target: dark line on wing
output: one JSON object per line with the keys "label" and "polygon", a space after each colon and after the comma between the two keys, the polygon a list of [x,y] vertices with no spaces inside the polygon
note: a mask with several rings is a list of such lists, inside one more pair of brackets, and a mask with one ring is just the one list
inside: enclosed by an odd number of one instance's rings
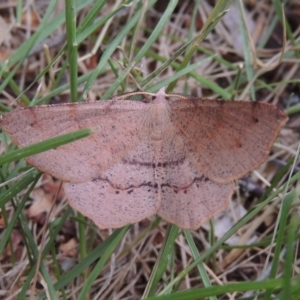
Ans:
{"label": "dark line on wing", "polygon": [[[120,190],[127,191],[129,195],[130,194],[135,190],[133,189],[144,187],[148,187],[150,192],[152,188],[153,189],[158,190],[158,184],[150,181],[146,182],[145,180],[143,183],[136,185],[129,185],[128,187],[122,188],[119,186],[113,183],[106,177],[103,177],[99,176],[92,179],[92,182],[106,182],[112,187],[117,190],[116,191],[116,195],[117,193],[118,195]],[[187,186],[179,187],[177,185],[173,185],[168,183],[162,183],[159,187],[163,190],[164,187],[173,188],[176,193],[182,190],[184,191],[197,182],[206,182],[211,180],[203,175],[200,177],[195,177],[192,182],[188,185]]]}
{"label": "dark line on wing", "polygon": [[196,183],[197,187],[200,187],[197,184],[197,182],[206,182],[211,180],[203,175],[200,177],[195,177],[191,183],[189,185],[185,186],[179,187],[175,185],[172,185],[168,183],[165,183],[161,184],[161,188],[163,189],[164,187],[173,188],[175,193],[177,193],[182,190],[185,191],[195,183]]}
{"label": "dark line on wing", "polygon": [[103,177],[99,176],[92,179],[92,182],[101,182],[101,181],[109,183],[110,186],[118,190],[130,190],[127,192],[132,193],[133,189],[135,188],[139,188],[144,186],[147,187],[156,189],[158,188],[158,184],[150,181],[147,182],[145,181],[142,183],[138,185],[129,185],[128,187],[124,188],[122,188],[117,185],[113,183],[106,177]]}
{"label": "dark line on wing", "polygon": [[183,164],[186,158],[184,157],[174,161],[162,162],[155,163],[151,162],[151,163],[137,161],[135,160],[131,160],[123,159],[122,162],[123,164],[130,165],[136,165],[151,168],[161,167],[164,168],[171,166],[177,166]]}

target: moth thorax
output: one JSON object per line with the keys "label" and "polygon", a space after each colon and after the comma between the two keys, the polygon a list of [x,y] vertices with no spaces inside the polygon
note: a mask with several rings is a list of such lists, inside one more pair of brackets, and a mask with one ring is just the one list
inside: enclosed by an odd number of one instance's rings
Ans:
{"label": "moth thorax", "polygon": [[165,135],[166,128],[168,128],[170,123],[170,108],[169,103],[166,102],[162,103],[155,103],[155,105],[152,105],[150,109],[151,113],[148,115],[151,115],[151,118],[149,118],[147,123],[150,137],[150,139],[154,141],[158,141],[164,139]]}

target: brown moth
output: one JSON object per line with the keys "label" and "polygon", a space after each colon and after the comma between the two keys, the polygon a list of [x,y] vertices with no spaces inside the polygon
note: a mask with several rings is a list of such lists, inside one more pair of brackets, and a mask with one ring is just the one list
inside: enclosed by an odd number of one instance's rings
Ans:
{"label": "brown moth", "polygon": [[[185,229],[198,229],[202,223],[227,207],[234,190],[234,181],[257,167],[266,159],[271,147],[281,128],[287,120],[287,116],[273,105],[247,101],[232,101],[201,99],[176,95],[166,95],[162,90],[152,95],[154,99],[147,103],[124,99],[130,96],[147,94],[137,92],[103,101],[38,106],[14,110],[0,121],[2,127],[19,147],[23,147],[53,137],[85,128],[93,129],[92,134],[85,138],[27,158],[29,163],[42,171],[50,174],[64,182],[64,188],[70,205],[92,220],[101,228],[116,228],[139,221],[147,217],[157,214],[167,221]],[[167,101],[170,96],[177,97],[176,101]]]}

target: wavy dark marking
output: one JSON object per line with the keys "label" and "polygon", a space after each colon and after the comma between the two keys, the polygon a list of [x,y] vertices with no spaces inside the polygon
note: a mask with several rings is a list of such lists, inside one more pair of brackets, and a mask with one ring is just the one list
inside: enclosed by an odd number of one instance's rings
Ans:
{"label": "wavy dark marking", "polygon": [[143,187],[147,187],[156,189],[158,188],[158,184],[157,183],[145,182],[142,183],[137,185],[132,185],[132,184],[127,187],[123,188],[122,188],[117,185],[113,183],[106,177],[99,176],[94,178],[90,181],[95,182],[99,182],[101,181],[109,183],[110,186],[117,190],[132,190],[131,192],[134,190],[132,189]]}
{"label": "wavy dark marking", "polygon": [[165,168],[171,166],[178,166],[182,164],[183,164],[186,159],[186,157],[183,157],[175,161],[163,162],[153,163],[141,162],[134,160],[123,159],[122,162],[123,164],[130,165],[136,165],[144,167],[154,168],[158,167],[159,168]]}

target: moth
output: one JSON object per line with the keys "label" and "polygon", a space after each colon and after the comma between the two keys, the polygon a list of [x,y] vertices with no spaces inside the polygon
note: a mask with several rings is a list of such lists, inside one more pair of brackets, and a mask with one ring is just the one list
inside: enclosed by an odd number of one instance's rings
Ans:
{"label": "moth", "polygon": [[174,94],[169,96],[161,90],[156,94],[148,94],[154,98],[147,102],[133,101],[136,95],[144,97],[145,93],[137,92],[103,101],[47,105],[16,109],[1,119],[0,124],[18,146],[22,147],[63,134],[90,127],[93,131],[88,137],[27,158],[28,163],[45,172],[63,181],[64,189],[71,206],[90,218],[101,228],[116,228],[139,221],[147,217],[157,214],[165,220],[182,228],[189,229],[198,229],[202,223],[227,207],[234,190],[234,181],[259,166],[266,158],[280,130],[287,120],[287,116],[278,108],[270,104],[246,101],[231,101],[202,99]]}

